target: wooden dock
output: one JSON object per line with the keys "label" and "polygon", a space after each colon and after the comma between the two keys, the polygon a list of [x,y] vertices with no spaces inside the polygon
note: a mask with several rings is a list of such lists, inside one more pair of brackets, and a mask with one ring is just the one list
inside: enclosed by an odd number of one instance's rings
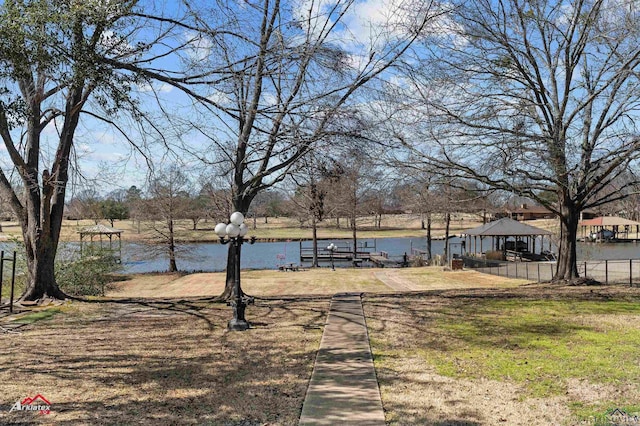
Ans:
{"label": "wooden dock", "polygon": [[[317,259],[320,261],[329,261],[332,259],[336,261],[350,261],[354,260],[354,254],[351,250],[350,252],[338,250],[332,253],[325,249],[318,248]],[[355,257],[356,260],[371,260],[372,255],[376,253],[357,251]],[[300,253],[300,260],[301,262],[313,260],[313,252],[311,249],[309,252],[305,251]]]}
{"label": "wooden dock", "polygon": [[[376,245],[374,239],[373,243],[366,241],[358,245],[355,251],[350,241],[340,241],[333,243],[337,248],[332,253],[327,247],[327,241],[318,241],[317,256],[318,261],[328,262],[332,259],[335,261],[356,261],[361,262],[370,260],[372,254],[376,253]],[[300,241],[300,262],[313,261],[313,246],[307,243],[311,241]]]}
{"label": "wooden dock", "polygon": [[[358,245],[358,249],[354,252],[352,246],[349,242],[342,241],[336,244],[337,249],[332,252],[325,247],[326,244],[318,244],[317,251],[317,258],[318,262],[351,262],[356,266],[360,266],[364,262],[369,262],[378,267],[401,267],[407,265],[407,258],[402,256],[391,258],[387,252],[381,251],[377,252],[375,242],[371,244],[366,243]],[[301,241],[300,246],[300,262],[313,262],[313,246],[304,246]]]}

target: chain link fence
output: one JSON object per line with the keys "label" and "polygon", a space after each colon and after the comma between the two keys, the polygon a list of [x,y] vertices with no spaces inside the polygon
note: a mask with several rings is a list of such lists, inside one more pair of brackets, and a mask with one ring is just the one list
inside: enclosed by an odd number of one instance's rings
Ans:
{"label": "chain link fence", "polygon": [[[481,272],[512,278],[518,278],[540,282],[551,281],[556,268],[556,262],[525,262],[487,261],[465,257],[464,262],[466,268],[472,268]],[[605,284],[627,284],[631,286],[640,286],[640,259],[630,259],[628,260],[594,260],[578,262],[579,275],[599,281]]]}

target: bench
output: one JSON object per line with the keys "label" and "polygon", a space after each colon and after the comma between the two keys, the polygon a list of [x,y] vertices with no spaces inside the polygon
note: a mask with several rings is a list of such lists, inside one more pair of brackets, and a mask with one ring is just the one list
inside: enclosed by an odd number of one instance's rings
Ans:
{"label": "bench", "polygon": [[282,264],[278,265],[279,272],[280,271],[285,271],[283,272],[294,271],[299,271],[299,266],[295,264],[291,263],[287,263],[289,264]]}

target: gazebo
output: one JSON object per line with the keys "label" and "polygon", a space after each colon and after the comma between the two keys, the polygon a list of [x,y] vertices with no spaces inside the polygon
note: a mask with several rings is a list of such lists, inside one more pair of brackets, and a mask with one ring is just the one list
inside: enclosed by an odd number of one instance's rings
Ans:
{"label": "gazebo", "polygon": [[[95,237],[99,237],[100,250],[108,250],[112,253],[118,252],[116,257],[117,261],[121,261],[121,249],[122,251],[121,235],[123,231],[100,224],[92,226],[85,227],[78,231],[80,235],[80,255],[82,258],[85,241],[85,237],[90,237],[88,242],[93,247]],[[113,247],[114,243],[113,238],[117,236],[117,248]],[[103,243],[107,243],[103,237],[108,238],[108,248],[105,248]]]}
{"label": "gazebo", "polygon": [[[467,253],[477,256],[485,253],[485,248],[505,253],[509,251],[532,254],[536,254],[536,240],[540,237],[540,253],[544,248],[545,236],[548,237],[554,234],[552,232],[513,220],[509,218],[503,218],[463,232]],[[488,247],[484,245],[484,240],[489,237]],[[551,251],[551,239],[548,238],[549,251]]]}
{"label": "gazebo", "polygon": [[[628,239],[630,233],[635,233],[637,237],[640,233],[640,223],[620,217],[610,216],[602,216],[586,220],[580,221],[581,235],[582,238],[587,238],[593,233],[606,229],[611,230],[615,238],[619,239],[622,238]],[[635,232],[631,231],[635,228]]]}

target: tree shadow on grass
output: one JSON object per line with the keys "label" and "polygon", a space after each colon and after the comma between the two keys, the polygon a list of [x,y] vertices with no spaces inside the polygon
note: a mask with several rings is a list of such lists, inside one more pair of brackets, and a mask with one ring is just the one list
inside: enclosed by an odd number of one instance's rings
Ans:
{"label": "tree shadow on grass", "polygon": [[[213,304],[204,298],[184,300],[132,300],[103,302],[98,313],[59,315],[43,326],[36,324],[10,342],[11,351],[0,349],[0,383],[11,384],[0,398],[0,423],[32,420],[37,424],[196,424],[235,425],[274,424],[293,425],[297,423],[328,309],[328,301],[259,301],[247,311],[248,320],[255,319],[255,327],[244,332],[228,332],[226,326],[232,310],[221,304]],[[7,410],[15,401],[30,396],[35,391],[50,399],[53,414],[32,419]]]}

